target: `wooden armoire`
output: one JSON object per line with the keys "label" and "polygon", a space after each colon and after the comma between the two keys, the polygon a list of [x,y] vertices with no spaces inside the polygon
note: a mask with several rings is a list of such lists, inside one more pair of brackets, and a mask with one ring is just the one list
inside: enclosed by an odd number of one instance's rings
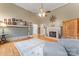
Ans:
{"label": "wooden armoire", "polygon": [[69,38],[78,39],[79,37],[79,18],[75,18],[77,19],[71,19],[63,22],[63,37],[65,38]]}

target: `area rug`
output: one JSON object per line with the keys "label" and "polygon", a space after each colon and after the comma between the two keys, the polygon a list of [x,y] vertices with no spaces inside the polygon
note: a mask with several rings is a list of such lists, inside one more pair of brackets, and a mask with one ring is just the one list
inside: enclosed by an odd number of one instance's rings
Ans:
{"label": "area rug", "polygon": [[[37,48],[41,46],[42,48],[43,44],[43,41],[39,40],[40,39],[33,38],[32,40],[28,40],[20,42],[18,42],[14,43],[21,56],[30,56],[34,55],[32,56],[36,55],[32,52],[35,51],[35,49],[39,49]],[[41,50],[42,50],[42,49],[41,48]]]}

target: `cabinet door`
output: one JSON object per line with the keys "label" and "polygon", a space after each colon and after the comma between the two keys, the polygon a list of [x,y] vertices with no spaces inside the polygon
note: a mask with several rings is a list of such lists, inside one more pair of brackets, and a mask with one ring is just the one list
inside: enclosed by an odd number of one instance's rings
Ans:
{"label": "cabinet door", "polygon": [[69,22],[69,27],[68,31],[69,29],[69,34],[70,38],[73,38],[74,36],[74,21],[72,20],[70,21]]}
{"label": "cabinet door", "polygon": [[64,31],[64,37],[71,38],[76,38],[77,36],[77,31],[78,33],[77,28],[78,30],[77,25],[77,20],[75,19],[76,20],[73,19],[65,22],[64,21],[63,29],[64,27],[63,31],[64,29],[63,33]]}
{"label": "cabinet door", "polygon": [[77,21],[79,20],[74,20],[74,38],[77,38],[77,29],[78,31],[77,26]]}
{"label": "cabinet door", "polygon": [[64,22],[63,27],[63,33],[64,37],[69,37],[69,33],[70,31],[69,28],[70,28],[69,24],[70,26],[69,22]]}
{"label": "cabinet door", "polygon": [[65,38],[66,34],[66,23],[64,21],[63,26],[63,35]]}
{"label": "cabinet door", "polygon": [[66,37],[69,37],[70,33],[70,26],[69,22],[66,22]]}
{"label": "cabinet door", "polygon": [[79,38],[79,18],[77,21],[77,38]]}

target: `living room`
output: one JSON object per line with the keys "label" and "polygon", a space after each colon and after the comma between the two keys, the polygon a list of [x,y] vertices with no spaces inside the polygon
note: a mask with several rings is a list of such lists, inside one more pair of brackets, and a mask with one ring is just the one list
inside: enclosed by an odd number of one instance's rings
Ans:
{"label": "living room", "polygon": [[[77,56],[79,55],[78,51],[79,51],[78,47],[79,48],[78,44],[79,34],[78,30],[79,30],[78,26],[79,24],[78,25],[79,20],[79,16],[77,15],[79,15],[78,10],[79,12],[79,3],[73,3],[75,4],[71,3],[0,3],[0,17],[1,15],[0,20],[0,39],[1,37],[0,44],[0,55],[5,56]],[[58,52],[53,52],[56,51]]]}

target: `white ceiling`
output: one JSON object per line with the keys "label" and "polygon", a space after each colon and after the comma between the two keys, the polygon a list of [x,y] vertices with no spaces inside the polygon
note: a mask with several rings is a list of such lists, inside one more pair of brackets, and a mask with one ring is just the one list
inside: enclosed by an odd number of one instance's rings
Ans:
{"label": "white ceiling", "polygon": [[[38,11],[40,7],[41,3],[15,3],[16,5],[21,7],[25,9],[34,13],[38,13],[40,11]],[[43,3],[43,7],[45,10],[46,11],[51,11],[55,9],[65,5],[67,3]]]}

